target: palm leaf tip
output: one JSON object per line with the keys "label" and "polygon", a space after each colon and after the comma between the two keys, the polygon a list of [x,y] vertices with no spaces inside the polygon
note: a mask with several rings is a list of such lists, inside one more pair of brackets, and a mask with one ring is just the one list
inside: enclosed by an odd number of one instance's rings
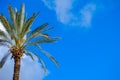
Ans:
{"label": "palm leaf tip", "polygon": [[53,63],[55,63],[55,64],[58,68],[60,66],[57,60],[49,53],[42,49],[41,48],[39,45],[36,45],[36,48],[37,46],[40,51],[41,52],[47,56],[49,58],[50,58]]}
{"label": "palm leaf tip", "polygon": [[34,30],[33,29],[32,34],[36,33],[37,32],[41,32],[41,30],[42,30],[49,25],[47,24],[49,23],[45,23],[43,24]]}
{"label": "palm leaf tip", "polygon": [[25,11],[25,7],[24,2],[21,6],[20,15],[20,30],[21,32],[23,26],[25,15],[24,17]]}
{"label": "palm leaf tip", "polygon": [[30,56],[33,61],[35,61],[35,60],[33,56],[30,52],[26,51],[26,53]]}
{"label": "palm leaf tip", "polygon": [[14,13],[11,5],[8,6],[8,11],[13,22],[15,15],[14,17]]}
{"label": "palm leaf tip", "polygon": [[43,68],[45,73],[46,73],[46,66],[44,62],[39,55],[28,50],[26,50],[26,54],[27,52],[29,56],[33,59],[34,59],[33,56],[33,54],[36,56],[41,64],[42,68]]}
{"label": "palm leaf tip", "polygon": [[47,71],[46,70],[46,66],[44,62],[38,54],[34,53],[33,53],[39,60],[39,62],[41,63],[42,69],[43,67],[45,74]]}
{"label": "palm leaf tip", "polygon": [[24,25],[24,28],[22,28],[21,38],[23,38],[29,31],[31,26],[38,14],[39,13],[33,13],[33,15],[28,19]]}
{"label": "palm leaf tip", "polygon": [[52,56],[50,57],[53,62],[54,62],[57,67],[61,67],[60,66],[57,60]]}
{"label": "palm leaf tip", "polygon": [[9,53],[5,55],[0,62],[0,68],[2,68],[7,60],[9,55]]}
{"label": "palm leaf tip", "polygon": [[47,71],[46,70],[46,66],[43,60],[39,57],[38,56],[39,62],[41,63],[42,69],[43,67],[45,74]]}

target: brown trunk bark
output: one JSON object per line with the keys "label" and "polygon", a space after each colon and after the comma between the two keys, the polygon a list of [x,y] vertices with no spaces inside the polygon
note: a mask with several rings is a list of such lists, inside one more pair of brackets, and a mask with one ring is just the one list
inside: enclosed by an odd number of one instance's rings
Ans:
{"label": "brown trunk bark", "polygon": [[21,59],[20,57],[14,57],[14,69],[13,80],[19,80],[20,69],[20,65]]}

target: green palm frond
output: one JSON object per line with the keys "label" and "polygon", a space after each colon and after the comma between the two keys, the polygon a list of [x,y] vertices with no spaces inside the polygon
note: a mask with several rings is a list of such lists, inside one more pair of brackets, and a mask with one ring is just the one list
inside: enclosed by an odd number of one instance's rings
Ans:
{"label": "green palm frond", "polygon": [[15,35],[17,38],[20,37],[20,33],[22,28],[21,26],[23,26],[24,20],[23,16],[24,18],[24,9],[23,11],[24,5],[22,5],[22,10],[21,8],[22,11],[20,13],[16,10],[18,9],[14,9],[10,6],[8,6],[9,13],[12,21],[12,25],[13,31]]}
{"label": "green palm frond", "polygon": [[46,32],[46,31],[54,29],[54,27],[47,27],[49,28],[42,29],[41,32]]}
{"label": "green palm frond", "polygon": [[29,56],[33,59],[34,59],[32,55],[34,54],[39,60],[40,64],[41,62],[42,67],[46,73],[46,66],[44,62],[39,55],[28,50],[26,50]]}
{"label": "green palm frond", "polygon": [[21,38],[22,38],[28,33],[31,26],[33,22],[38,14],[39,13],[35,13],[32,15],[33,16],[29,18],[24,24],[24,26],[21,32]]}
{"label": "green palm frond", "polygon": [[26,50],[25,53],[29,55],[33,61],[35,60],[32,53],[30,51]]}
{"label": "green palm frond", "polygon": [[9,41],[1,39],[0,39],[0,43],[3,42],[4,43]]}
{"label": "green palm frond", "polygon": [[20,26],[20,30],[19,28],[20,31],[20,33],[23,27],[25,15],[24,17],[25,10],[24,9],[24,4],[22,4],[20,14],[20,24],[19,22]]}
{"label": "green palm frond", "polygon": [[9,42],[7,43],[12,44],[12,42],[8,36],[10,36],[8,34],[1,30],[0,31],[0,37],[3,41],[4,39],[4,42]]}
{"label": "green palm frond", "polygon": [[47,34],[43,34],[40,33],[34,37],[43,37],[47,39],[49,39],[49,35]]}
{"label": "green palm frond", "polygon": [[9,47],[10,44],[11,46],[11,42],[10,42],[6,40],[0,39],[0,46],[5,46]]}
{"label": "green palm frond", "polygon": [[[16,9],[15,11],[12,7],[12,6],[9,5],[8,8],[9,13],[12,23],[12,29],[13,29],[15,34],[18,35],[16,34],[17,32],[17,28],[18,30],[17,26],[18,20],[17,21],[18,17],[18,13]],[[16,18],[17,18],[17,19],[16,20]]]}
{"label": "green palm frond", "polygon": [[33,46],[37,44],[48,43],[56,42],[56,39],[44,38],[42,39],[40,39],[35,41],[29,42],[22,46],[24,47],[24,48],[28,46]]}
{"label": "green palm frond", "polygon": [[20,33],[20,26],[19,28],[20,23],[20,19],[19,12],[18,13],[17,9],[15,9],[15,13],[13,14],[15,14],[15,18],[14,25],[13,24],[14,28],[15,26],[14,33],[16,33],[16,37],[19,37]]}
{"label": "green palm frond", "polygon": [[0,68],[2,68],[7,60],[9,55],[11,55],[9,53],[7,54],[1,59],[0,64]]}
{"label": "green palm frond", "polygon": [[[56,42],[56,40],[54,39],[48,39],[44,38],[46,39],[42,38],[44,39],[37,40],[33,42],[30,43],[34,43],[39,44],[44,43],[49,43]],[[29,43],[28,42],[28,44],[29,44]]]}
{"label": "green palm frond", "polygon": [[42,34],[38,32],[35,33],[30,35],[26,40],[26,42],[30,40],[31,39],[38,37],[43,37],[48,38],[50,37],[46,34]]}
{"label": "green palm frond", "polygon": [[15,19],[17,27],[19,24],[20,26],[19,21],[19,14],[16,9],[15,14]]}
{"label": "green palm frond", "polygon": [[11,5],[8,6],[8,12],[9,10],[10,17],[14,25],[15,18],[15,14],[13,10]]}
{"label": "green palm frond", "polygon": [[0,43],[0,47],[1,46],[9,47],[8,44],[2,43]]}
{"label": "green palm frond", "polygon": [[58,68],[59,66],[59,64],[55,58],[49,53],[45,51],[38,45],[36,45],[40,51],[41,52],[46,55],[46,56],[52,60],[52,63],[53,61]]}
{"label": "green palm frond", "polygon": [[7,18],[0,14],[0,19],[3,25],[6,30],[10,35],[11,37],[12,33],[12,29],[7,19]]}
{"label": "green palm frond", "polygon": [[46,66],[42,58],[36,54],[35,54],[38,58],[42,66],[42,67],[46,73]]}
{"label": "green palm frond", "polygon": [[31,39],[39,37],[43,37],[47,39],[49,39],[49,36],[46,34],[34,33],[36,34],[33,34],[27,38],[24,42],[22,46],[24,46],[29,43],[26,43]]}
{"label": "green palm frond", "polygon": [[31,32],[31,33],[28,37],[26,41],[26,42],[30,40],[32,38],[38,37],[39,36],[43,36],[47,38],[48,38],[48,36],[44,34],[41,34],[40,31],[41,30],[47,26],[49,24],[47,23],[46,23],[42,25],[37,28]]}
{"label": "green palm frond", "polygon": [[0,30],[0,37],[7,38],[8,40],[8,38],[4,31]]}
{"label": "green palm frond", "polygon": [[48,23],[45,23],[43,24],[35,29],[36,30],[34,30],[30,33],[33,34],[37,32],[39,32],[44,29],[44,28],[48,26]]}

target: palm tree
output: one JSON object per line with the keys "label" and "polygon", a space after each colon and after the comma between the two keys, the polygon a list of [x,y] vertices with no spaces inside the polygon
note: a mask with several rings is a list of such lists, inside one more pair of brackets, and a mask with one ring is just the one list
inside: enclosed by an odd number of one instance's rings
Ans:
{"label": "palm tree", "polygon": [[47,27],[48,25],[48,23],[43,24],[32,31],[31,32],[30,28],[35,19],[38,14],[39,13],[33,13],[33,15],[29,18],[26,20],[26,18],[24,9],[24,5],[23,3],[19,12],[15,9],[14,9],[10,6],[8,6],[8,9],[10,16],[11,19],[9,20],[4,16],[1,14],[0,15],[0,20],[4,27],[6,31],[7,32],[5,32],[1,30],[0,31],[0,36],[1,36],[0,40],[0,44],[1,46],[5,46],[9,48],[8,54],[5,55],[2,59],[0,63],[0,67],[2,68],[5,63],[6,60],[11,53],[11,58],[15,59],[14,60],[14,69],[13,80],[19,80],[20,66],[21,58],[25,55],[29,55],[33,61],[34,59],[33,55],[37,56],[39,58],[39,62],[41,63],[44,70],[45,71],[46,71],[46,67],[43,60],[39,56],[39,55],[34,52],[33,52],[27,49],[29,48],[27,47],[34,46],[38,49],[53,61],[56,65],[57,66],[59,66],[58,62],[55,59],[52,55],[45,51],[41,48],[40,44],[45,43],[49,43],[54,42],[59,38],[55,37],[52,37],[49,35],[45,33],[47,31],[52,29],[52,27]]}

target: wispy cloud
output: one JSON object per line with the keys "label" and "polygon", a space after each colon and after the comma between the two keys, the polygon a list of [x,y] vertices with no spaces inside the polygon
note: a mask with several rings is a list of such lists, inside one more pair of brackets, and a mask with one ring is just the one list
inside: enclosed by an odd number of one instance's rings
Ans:
{"label": "wispy cloud", "polygon": [[48,8],[54,10],[56,13],[57,20],[64,24],[69,25],[75,26],[88,27],[90,26],[92,21],[93,16],[93,12],[94,13],[96,9],[96,5],[92,3],[88,3],[80,8],[78,6],[77,8],[74,6],[76,1],[74,0],[56,0],[52,1],[48,0],[42,0]]}
{"label": "wispy cloud", "polygon": [[[20,79],[21,80],[43,80],[43,78],[47,75],[43,72],[45,71],[43,70],[40,63],[38,63],[38,61],[37,57],[34,56],[35,60],[34,62],[29,56],[24,56],[26,57],[22,58],[21,64]],[[2,66],[4,67],[0,69],[0,80],[12,80],[13,75],[14,63],[13,59],[11,59],[9,58],[6,62],[4,66]],[[7,52],[8,54],[8,48],[4,47],[1,47],[0,45],[0,52],[1,50],[0,57],[0,61],[4,55],[6,55]],[[0,30],[6,31],[5,30],[2,24],[1,23],[0,21]]]}
{"label": "wispy cloud", "polygon": [[91,25],[93,14],[96,9],[96,5],[94,4],[88,3],[90,4],[85,5],[80,11],[81,17],[81,26],[86,26],[84,27],[90,26],[91,26]]}

